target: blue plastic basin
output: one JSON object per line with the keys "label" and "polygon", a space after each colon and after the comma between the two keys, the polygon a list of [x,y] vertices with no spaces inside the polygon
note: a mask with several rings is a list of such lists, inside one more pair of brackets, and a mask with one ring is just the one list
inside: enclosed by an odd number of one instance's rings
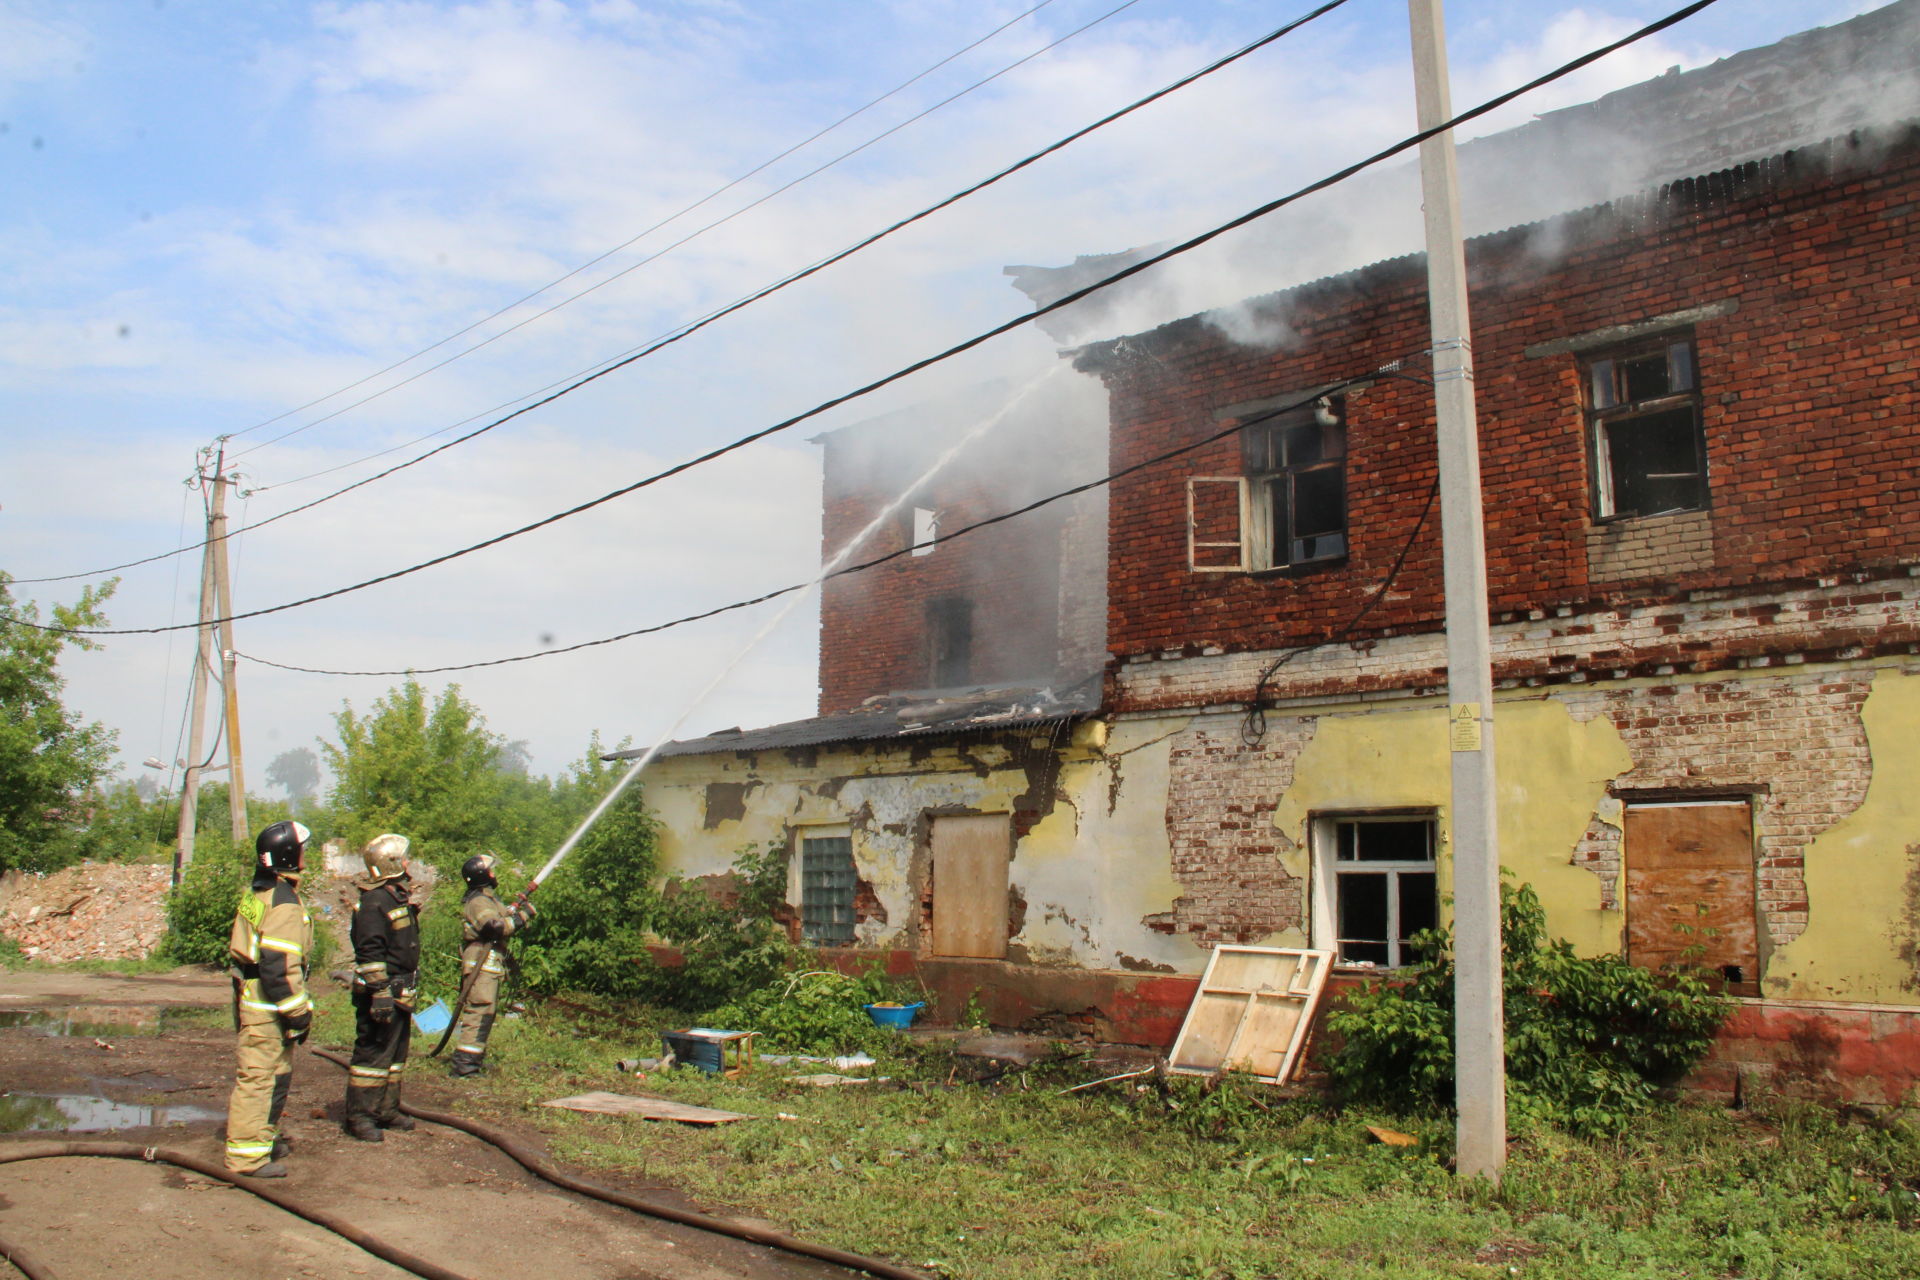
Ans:
{"label": "blue plastic basin", "polygon": [[862,1006],[876,1025],[886,1028],[903,1030],[910,1027],[918,1013],[924,1006],[924,1002],[916,1002],[911,1004],[888,1007],[870,1004]]}

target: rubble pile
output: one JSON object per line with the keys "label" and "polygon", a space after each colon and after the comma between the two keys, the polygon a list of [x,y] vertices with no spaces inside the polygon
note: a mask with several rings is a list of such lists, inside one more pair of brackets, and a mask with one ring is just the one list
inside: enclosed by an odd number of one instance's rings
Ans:
{"label": "rubble pile", "polygon": [[166,931],[165,898],[170,886],[171,868],[165,865],[132,865],[85,862],[48,875],[14,871],[0,877],[0,933],[14,940],[27,956],[42,960],[135,959],[150,955]]}

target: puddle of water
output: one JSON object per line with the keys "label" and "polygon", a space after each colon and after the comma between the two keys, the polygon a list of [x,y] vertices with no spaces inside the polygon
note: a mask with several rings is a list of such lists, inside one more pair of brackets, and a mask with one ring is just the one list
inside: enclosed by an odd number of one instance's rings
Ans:
{"label": "puddle of water", "polygon": [[42,1095],[11,1093],[0,1095],[0,1132],[59,1131],[105,1131],[187,1124],[221,1119],[225,1113],[191,1105],[150,1106],[114,1102],[103,1097],[84,1095]]}
{"label": "puddle of water", "polygon": [[172,1011],[149,1006],[83,1006],[71,1008],[45,1008],[0,1010],[0,1028],[22,1028],[33,1034],[54,1037],[95,1037],[102,1038],[158,1035],[163,1031]]}

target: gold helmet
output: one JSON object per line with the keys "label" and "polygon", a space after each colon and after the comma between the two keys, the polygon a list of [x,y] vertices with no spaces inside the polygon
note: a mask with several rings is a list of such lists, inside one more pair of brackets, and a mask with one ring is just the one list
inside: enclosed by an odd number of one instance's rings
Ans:
{"label": "gold helmet", "polygon": [[369,877],[377,881],[384,881],[401,877],[407,874],[407,855],[410,843],[406,836],[388,833],[377,836],[364,847],[362,854]]}

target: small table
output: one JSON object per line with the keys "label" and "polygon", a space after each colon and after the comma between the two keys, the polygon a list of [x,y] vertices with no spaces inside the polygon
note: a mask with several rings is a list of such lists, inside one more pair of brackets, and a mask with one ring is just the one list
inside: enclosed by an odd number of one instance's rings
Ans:
{"label": "small table", "polygon": [[[714,1045],[717,1049],[717,1061],[711,1069],[722,1076],[736,1076],[752,1067],[754,1060],[753,1040],[761,1033],[750,1031],[738,1031],[704,1028],[691,1028],[667,1035]],[[701,1064],[686,1055],[679,1055],[685,1060]]]}

